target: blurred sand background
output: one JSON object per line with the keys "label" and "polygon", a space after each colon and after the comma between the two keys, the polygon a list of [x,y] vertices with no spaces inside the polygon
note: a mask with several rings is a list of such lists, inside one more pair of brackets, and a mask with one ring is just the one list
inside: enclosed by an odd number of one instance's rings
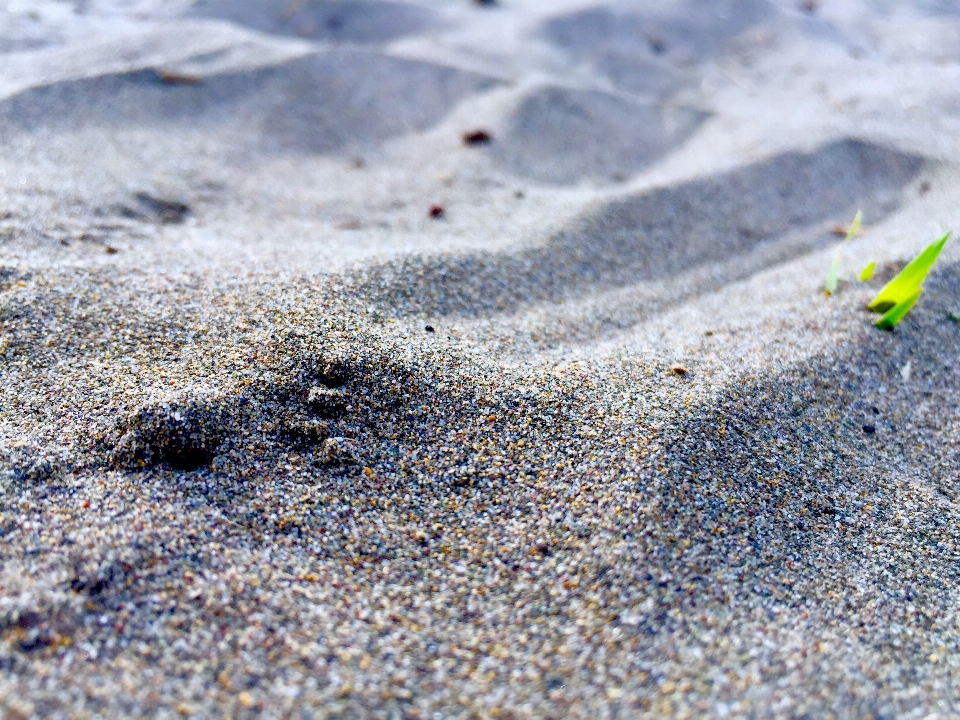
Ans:
{"label": "blurred sand background", "polygon": [[[960,247],[950,242],[917,307],[893,333],[878,332],[862,306],[913,254],[960,221],[960,2],[949,0],[646,0],[506,0],[487,6],[460,0],[0,0],[0,714],[6,717],[548,718],[717,717],[945,718],[960,715],[960,507],[958,503]],[[865,229],[845,248],[839,293],[820,292],[842,227],[862,208]],[[855,277],[873,259],[879,272],[868,284]]]}

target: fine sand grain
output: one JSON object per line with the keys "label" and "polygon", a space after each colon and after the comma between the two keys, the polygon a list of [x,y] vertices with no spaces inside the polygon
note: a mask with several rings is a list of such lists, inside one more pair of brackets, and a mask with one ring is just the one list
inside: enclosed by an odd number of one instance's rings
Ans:
{"label": "fine sand grain", "polygon": [[[875,329],[862,307],[918,250],[960,222],[960,5],[947,2],[534,1],[458,2],[20,0],[0,4],[0,711],[3,717],[527,718],[740,717],[943,718],[960,716],[960,415],[960,247],[949,243],[915,310],[890,334]],[[865,230],[845,246],[840,288],[832,298],[820,292],[841,229],[862,208]],[[868,260],[879,268],[870,283],[855,282]]]}

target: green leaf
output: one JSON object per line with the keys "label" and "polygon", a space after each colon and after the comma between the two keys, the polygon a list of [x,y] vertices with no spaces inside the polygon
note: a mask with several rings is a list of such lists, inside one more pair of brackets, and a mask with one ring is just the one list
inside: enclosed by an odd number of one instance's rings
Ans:
{"label": "green leaf", "polygon": [[869,281],[872,277],[874,273],[877,264],[873,261],[867,264],[864,268],[859,275],[859,282],[865,282]]}
{"label": "green leaf", "polygon": [[917,291],[923,283],[949,237],[949,232],[927,248],[884,287],[875,299],[868,305],[868,309],[877,313],[885,313],[893,308],[901,305],[906,301],[915,296]]}
{"label": "green leaf", "polygon": [[917,288],[912,295],[905,298],[886,312],[875,324],[879,328],[886,330],[891,330],[907,315],[919,298],[923,291],[923,288]]}
{"label": "green leaf", "polygon": [[828,295],[833,295],[836,291],[838,284],[842,258],[842,247],[856,235],[861,225],[862,217],[862,212],[858,210],[849,229],[843,242],[836,248],[824,287],[824,292]]}

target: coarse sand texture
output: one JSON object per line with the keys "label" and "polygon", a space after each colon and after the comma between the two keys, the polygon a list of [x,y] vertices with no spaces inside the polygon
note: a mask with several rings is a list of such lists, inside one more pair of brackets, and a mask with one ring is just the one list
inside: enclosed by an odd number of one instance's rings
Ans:
{"label": "coarse sand texture", "polygon": [[[948,718],[960,716],[960,386],[960,245],[948,241],[912,312],[887,333],[864,308],[917,253],[960,224],[960,4],[928,1],[658,0],[408,0],[19,0],[0,4],[0,718],[380,718],[384,720],[618,718]],[[837,251],[842,263],[836,293],[825,295],[823,283]],[[837,248],[858,209],[862,231]]]}

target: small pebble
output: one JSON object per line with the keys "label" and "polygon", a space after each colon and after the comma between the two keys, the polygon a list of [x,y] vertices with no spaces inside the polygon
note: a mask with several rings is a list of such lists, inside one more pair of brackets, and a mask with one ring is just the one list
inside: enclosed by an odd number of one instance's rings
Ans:
{"label": "small pebble", "polygon": [[487,130],[476,130],[465,133],[462,137],[464,144],[473,146],[477,145],[488,144],[492,141],[492,136]]}

